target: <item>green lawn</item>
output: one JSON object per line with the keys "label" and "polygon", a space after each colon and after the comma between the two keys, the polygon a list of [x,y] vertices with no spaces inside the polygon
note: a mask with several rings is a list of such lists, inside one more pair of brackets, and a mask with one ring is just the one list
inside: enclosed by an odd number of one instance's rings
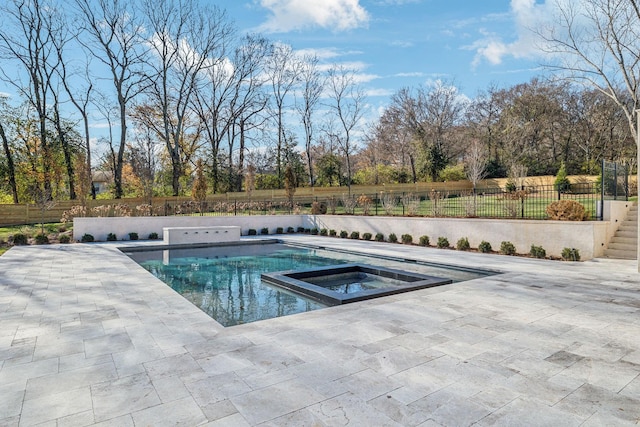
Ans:
{"label": "green lawn", "polygon": [[[33,237],[41,233],[42,227],[38,224],[36,225],[25,225],[5,227],[0,227],[0,256],[10,248],[8,243],[9,239],[15,234],[20,233],[27,235],[29,237]],[[68,232],[73,228],[69,224],[57,223],[48,223],[44,225],[44,232],[51,238],[57,238],[58,234],[65,231]]]}

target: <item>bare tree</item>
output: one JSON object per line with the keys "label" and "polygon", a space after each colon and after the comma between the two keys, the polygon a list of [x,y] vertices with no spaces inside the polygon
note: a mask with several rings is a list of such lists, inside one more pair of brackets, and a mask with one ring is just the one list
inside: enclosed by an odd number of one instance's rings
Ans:
{"label": "bare tree", "polygon": [[147,48],[142,38],[143,32],[142,24],[138,19],[136,11],[126,0],[75,0],[83,19],[81,23],[83,32],[79,39],[92,53],[96,59],[104,64],[109,70],[117,99],[120,130],[120,135],[117,146],[113,148],[113,160],[115,192],[115,198],[121,198],[123,194],[122,170],[124,163],[124,153],[127,141],[128,109],[131,103],[145,88],[148,81],[142,71],[143,66],[146,62]]}
{"label": "bare tree", "polygon": [[334,139],[345,158],[347,173],[347,183],[350,195],[352,172],[351,156],[356,148],[355,143],[355,134],[362,118],[365,99],[364,90],[356,83],[355,76],[355,72],[341,65],[332,67],[329,71],[327,80],[328,90],[328,95],[330,102],[328,106],[332,113],[332,120],[335,121],[335,126],[330,126],[330,138]]}
{"label": "bare tree", "polygon": [[0,95],[0,137],[6,162],[6,166],[9,184],[11,191],[14,205],[19,203],[18,192],[16,178],[16,171],[13,154],[7,133],[3,124],[6,118],[6,114],[9,108],[6,102],[6,97]]}
{"label": "bare tree", "polygon": [[315,181],[313,167],[312,149],[314,126],[313,115],[318,104],[324,87],[322,76],[318,67],[318,58],[315,56],[308,56],[303,58],[300,72],[301,90],[301,99],[297,105],[297,109],[302,119],[305,133],[305,152],[307,160],[307,165],[309,177],[309,183],[313,188]]}
{"label": "bare tree", "polygon": [[477,139],[473,139],[467,149],[464,159],[466,175],[471,183],[472,182],[474,193],[476,189],[477,183],[485,177],[488,158],[486,147]]}
{"label": "bare tree", "polygon": [[[213,193],[220,189],[220,169],[221,143],[226,140],[229,145],[229,156],[231,156],[237,135],[239,139],[239,168],[243,167],[247,129],[263,121],[254,119],[265,109],[267,100],[262,91],[264,79],[261,75],[265,59],[271,50],[271,44],[264,38],[254,35],[247,35],[241,39],[230,57],[207,70],[203,83],[196,92],[192,104],[195,111],[202,123],[204,135],[210,145],[212,162]],[[232,167],[230,157],[228,167]]]}
{"label": "bare tree", "polygon": [[279,185],[282,186],[283,182],[283,158],[282,154],[284,146],[286,143],[286,130],[284,118],[286,110],[288,106],[288,96],[293,89],[298,84],[301,70],[302,62],[296,55],[291,46],[283,44],[275,44],[272,53],[267,62],[265,71],[271,86],[274,112],[277,130],[276,161],[276,169]]}
{"label": "bare tree", "polygon": [[172,183],[173,195],[179,195],[180,178],[184,173],[185,167],[181,153],[183,134],[191,99],[197,89],[199,75],[214,66],[224,57],[224,49],[232,30],[225,13],[217,7],[201,7],[193,0],[170,0],[159,2],[151,0],[144,0],[143,5],[148,24],[148,29],[152,34],[150,38],[151,53],[148,64],[150,71],[149,93],[153,104],[158,106],[162,121],[160,136],[165,143],[172,166]]}
{"label": "bare tree", "polygon": [[[64,36],[64,20],[58,18],[56,6],[45,0],[24,1],[13,0],[8,2],[0,9],[4,16],[3,26],[0,32],[0,56],[15,61],[24,72],[28,80],[26,84],[19,78],[7,75],[5,70],[1,70],[3,80],[14,86],[29,103],[36,114],[38,122],[38,137],[42,156],[41,163],[42,188],[39,194],[46,198],[52,198],[51,170],[53,165],[52,150],[47,124],[50,105],[52,82],[56,77],[56,70],[60,64],[56,54],[54,41]],[[41,179],[37,178],[34,185],[39,186]]]}

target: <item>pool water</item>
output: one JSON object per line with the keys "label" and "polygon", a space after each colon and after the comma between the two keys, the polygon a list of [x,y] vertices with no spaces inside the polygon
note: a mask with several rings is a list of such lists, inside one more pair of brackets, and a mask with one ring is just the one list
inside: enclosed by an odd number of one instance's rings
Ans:
{"label": "pool water", "polygon": [[[190,249],[155,250],[127,253],[131,258],[225,327],[324,308],[326,305],[264,282],[260,277],[262,273],[290,270],[301,270],[338,264],[361,263],[405,270],[461,281],[483,276],[477,272],[453,270],[414,263],[410,264],[365,256],[318,249],[289,246],[284,244],[257,244],[251,245],[213,247]],[[350,288],[344,283],[335,285],[338,292],[356,292],[367,287],[384,285],[366,280],[355,280]]]}

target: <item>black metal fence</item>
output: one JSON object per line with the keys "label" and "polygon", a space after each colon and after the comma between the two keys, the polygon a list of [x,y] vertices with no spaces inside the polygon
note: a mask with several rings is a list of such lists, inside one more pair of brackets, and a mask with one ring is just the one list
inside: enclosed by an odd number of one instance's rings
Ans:
{"label": "black metal fence", "polygon": [[259,215],[300,213],[405,216],[543,219],[548,218],[547,205],[558,200],[573,200],[584,206],[589,220],[601,219],[599,202],[601,197],[600,184],[592,182],[573,183],[569,187],[560,190],[553,185],[539,186],[524,186],[507,189],[496,187],[467,190],[437,191],[404,193],[384,192],[373,194],[345,194],[329,197],[294,197],[293,201],[288,199],[240,200],[231,200],[211,202],[176,202],[166,201],[163,206],[153,206],[153,214],[160,215]]}

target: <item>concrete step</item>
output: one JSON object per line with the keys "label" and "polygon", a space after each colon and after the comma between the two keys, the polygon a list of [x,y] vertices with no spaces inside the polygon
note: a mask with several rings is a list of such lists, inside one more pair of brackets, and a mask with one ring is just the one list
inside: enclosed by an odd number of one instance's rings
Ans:
{"label": "concrete step", "polygon": [[605,257],[609,258],[620,259],[637,259],[637,252],[631,251],[617,250],[611,249],[607,249],[605,252]]}
{"label": "concrete step", "polygon": [[622,225],[619,226],[618,231],[625,232],[634,232],[635,230],[636,234],[638,229],[637,225],[630,225],[625,222],[623,222]]}
{"label": "concrete step", "polygon": [[636,245],[637,241],[637,240],[636,236],[632,237],[618,236],[617,234],[612,238],[610,243],[614,243],[625,244]]}
{"label": "concrete step", "polygon": [[634,243],[632,244],[623,243],[611,242],[608,247],[608,249],[627,251],[633,251],[633,252],[637,251],[637,244]]}
{"label": "concrete step", "polygon": [[615,237],[629,238],[636,239],[637,237],[637,230],[622,231],[618,229],[614,236]]}

